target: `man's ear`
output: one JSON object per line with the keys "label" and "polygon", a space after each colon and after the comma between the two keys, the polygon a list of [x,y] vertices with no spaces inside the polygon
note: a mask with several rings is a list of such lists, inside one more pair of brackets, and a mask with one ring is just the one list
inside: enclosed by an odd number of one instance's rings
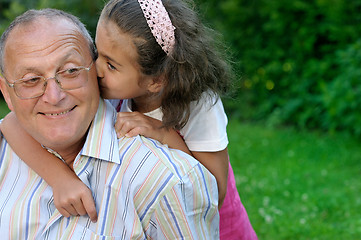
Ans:
{"label": "man's ear", "polygon": [[158,93],[162,91],[164,87],[165,82],[163,78],[164,77],[158,77],[160,78],[155,78],[149,79],[147,90],[148,88],[148,92],[149,91],[153,93]]}
{"label": "man's ear", "polygon": [[13,111],[13,107],[12,103],[8,90],[9,90],[5,81],[6,81],[0,73],[0,89],[5,100],[7,104],[9,109],[12,111]]}

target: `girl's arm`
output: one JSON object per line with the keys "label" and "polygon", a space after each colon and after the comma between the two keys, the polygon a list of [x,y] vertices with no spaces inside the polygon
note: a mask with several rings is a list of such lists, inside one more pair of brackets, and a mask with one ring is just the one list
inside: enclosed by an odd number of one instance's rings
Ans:
{"label": "girl's arm", "polygon": [[140,134],[157,140],[163,144],[167,144],[171,148],[179,149],[193,156],[207,168],[215,177],[217,181],[219,198],[218,206],[221,207],[225,197],[227,189],[228,171],[228,153],[227,149],[216,152],[191,152],[188,148],[182,137],[173,129],[169,129],[161,128],[162,122],[138,112],[119,112],[117,116],[115,127],[118,137],[126,136],[127,137],[131,137]]}
{"label": "girl's arm", "polygon": [[18,122],[16,116],[13,112],[10,112],[4,119],[0,125],[1,130],[7,141],[18,156],[53,188],[54,202],[55,206],[63,216],[68,217],[71,215],[83,215],[88,214],[90,218],[94,223],[97,219],[97,215],[94,203],[90,189],[76,176],[73,170],[59,159],[42,148],[40,144],[37,142],[29,135],[25,131]]}
{"label": "girl's arm", "polygon": [[217,182],[219,199],[218,206],[219,210],[222,205],[226,195],[228,179],[228,173],[229,163],[227,147],[226,149],[216,152],[197,152],[193,151],[192,153],[194,157],[206,167],[215,177]]}

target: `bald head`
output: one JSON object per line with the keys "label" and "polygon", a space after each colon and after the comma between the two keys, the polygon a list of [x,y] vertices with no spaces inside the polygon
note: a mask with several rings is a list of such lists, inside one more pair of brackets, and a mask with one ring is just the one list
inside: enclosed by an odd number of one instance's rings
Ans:
{"label": "bald head", "polygon": [[3,33],[0,39],[0,70],[3,74],[5,70],[5,61],[4,57],[6,44],[9,37],[13,30],[17,28],[21,28],[25,29],[30,26],[38,23],[37,19],[42,18],[46,18],[53,21],[61,19],[68,21],[73,24],[76,28],[86,40],[88,42],[90,51],[94,60],[96,57],[96,53],[94,44],[92,39],[89,33],[82,22],[76,17],[60,10],[55,9],[51,9],[33,10],[33,9],[27,11],[21,15],[16,18],[8,27]]}

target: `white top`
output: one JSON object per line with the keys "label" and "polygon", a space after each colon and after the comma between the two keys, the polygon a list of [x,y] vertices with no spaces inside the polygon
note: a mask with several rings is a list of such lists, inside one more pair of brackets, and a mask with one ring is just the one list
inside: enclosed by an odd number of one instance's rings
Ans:
{"label": "white top", "polygon": [[[228,144],[228,139],[226,129],[228,121],[220,98],[210,98],[205,92],[199,102],[192,102],[190,108],[190,116],[187,124],[179,131],[190,151],[207,152],[214,152],[224,150]],[[144,114],[158,120],[162,120],[163,114],[160,108]],[[123,100],[120,112],[132,112],[131,102],[129,99]]]}

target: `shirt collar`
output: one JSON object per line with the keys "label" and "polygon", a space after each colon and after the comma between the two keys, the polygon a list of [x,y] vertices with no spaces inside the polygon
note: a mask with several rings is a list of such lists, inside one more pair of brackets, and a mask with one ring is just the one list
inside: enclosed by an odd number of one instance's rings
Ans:
{"label": "shirt collar", "polygon": [[120,164],[121,163],[119,153],[119,149],[118,142],[114,126],[116,119],[116,112],[113,106],[106,100],[100,99],[98,109],[93,121],[89,129],[87,137],[84,146],[80,153],[82,155]]}

